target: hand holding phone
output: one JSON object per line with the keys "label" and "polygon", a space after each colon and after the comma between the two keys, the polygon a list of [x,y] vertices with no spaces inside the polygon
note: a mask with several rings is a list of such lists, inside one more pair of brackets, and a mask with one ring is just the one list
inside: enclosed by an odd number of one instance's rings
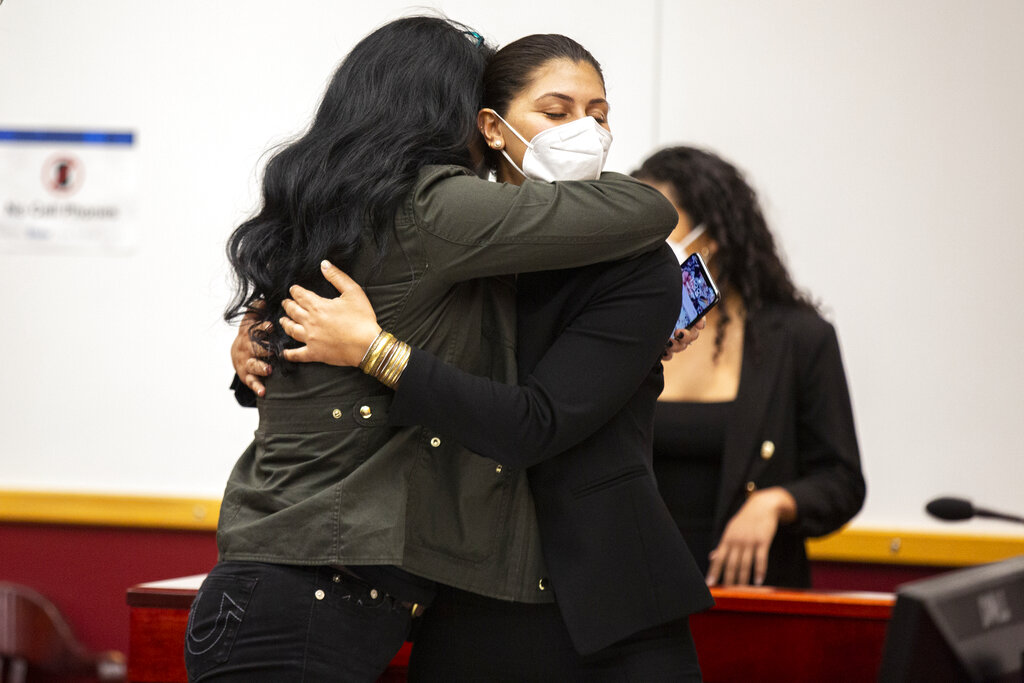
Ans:
{"label": "hand holding phone", "polygon": [[696,251],[680,264],[682,279],[682,303],[679,317],[674,329],[689,329],[712,309],[720,301],[720,293],[711,276],[703,259]]}

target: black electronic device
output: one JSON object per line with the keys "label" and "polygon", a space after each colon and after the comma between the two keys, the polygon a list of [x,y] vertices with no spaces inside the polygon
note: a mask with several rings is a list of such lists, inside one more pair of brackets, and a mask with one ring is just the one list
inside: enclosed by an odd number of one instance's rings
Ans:
{"label": "black electronic device", "polygon": [[682,303],[679,317],[674,329],[689,329],[713,308],[720,301],[720,293],[711,276],[703,259],[699,253],[694,252],[680,264],[682,276]]}
{"label": "black electronic device", "polygon": [[927,681],[931,683],[950,681],[980,681],[992,683],[1021,682],[1024,659],[1024,555],[995,563],[973,567],[902,585],[897,590],[897,599],[887,631],[879,680],[886,683]]}

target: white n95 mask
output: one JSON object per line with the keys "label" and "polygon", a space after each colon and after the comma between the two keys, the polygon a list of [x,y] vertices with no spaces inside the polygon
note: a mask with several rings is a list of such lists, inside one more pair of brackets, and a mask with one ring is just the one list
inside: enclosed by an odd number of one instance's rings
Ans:
{"label": "white n95 mask", "polygon": [[529,142],[495,111],[494,114],[527,146],[521,170],[503,148],[500,152],[510,164],[526,178],[545,181],[586,180],[598,179],[603,169],[612,140],[612,134],[597,123],[595,117],[589,116],[541,131]]}

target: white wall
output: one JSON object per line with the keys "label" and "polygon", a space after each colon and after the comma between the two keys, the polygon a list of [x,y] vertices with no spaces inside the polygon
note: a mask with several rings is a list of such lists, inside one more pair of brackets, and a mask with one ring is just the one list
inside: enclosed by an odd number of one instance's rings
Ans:
{"label": "white wall", "polygon": [[[671,0],[488,3],[464,0],[432,3],[501,44],[531,32],[562,32],[580,39],[605,65],[616,140],[609,166],[628,171],[659,144],[685,142],[711,146],[746,169],[760,191],[797,281],[818,296],[840,329],[871,493],[858,525],[920,528],[932,525],[918,510],[935,493],[954,492],[1023,513],[1010,428],[1021,408],[1022,365],[1015,356],[1024,328],[1016,314],[1024,278],[1014,262],[1024,246],[1020,232],[1024,101],[1022,93],[1024,8],[1019,2],[881,1]],[[140,3],[129,0],[51,1],[6,0],[0,8],[0,127],[133,129],[137,134],[141,201],[138,249],[123,256],[0,254],[0,285],[8,294],[0,352],[0,488],[219,496],[227,471],[250,438],[256,416],[235,406],[228,391],[230,330],[219,318],[228,293],[223,244],[228,232],[255,206],[258,159],[267,147],[302,129],[336,63],[363,34],[408,10],[405,3],[294,2]]]}
{"label": "white wall", "polygon": [[[1024,513],[1024,477],[1018,463],[1024,368],[1021,361],[1024,230],[1024,80],[1024,4],[1014,0],[969,3],[958,0],[853,1],[666,1],[662,58],[661,143],[686,142],[713,147],[745,168],[761,195],[798,283],[820,298],[839,330],[852,390],[869,492],[858,526],[932,526],[921,508],[934,495],[957,492],[997,508]],[[1012,527],[972,523],[957,530],[1017,531]]]}
{"label": "white wall", "polygon": [[[31,2],[7,0],[0,10],[0,128],[134,129],[141,177],[140,247],[126,256],[0,254],[0,286],[6,293],[6,332],[0,335],[0,488],[14,488],[219,496],[231,465],[250,440],[256,413],[238,408],[226,388],[231,376],[227,349],[234,332],[219,318],[229,295],[223,245],[231,229],[256,205],[257,164],[267,147],[303,129],[336,65],[357,40],[383,22],[411,12],[404,2],[207,2],[143,3],[125,0]],[[509,7],[471,2],[431,3],[502,44],[531,31],[575,34],[598,55],[618,53],[617,26],[641,36],[654,30],[654,0],[645,0],[581,28],[578,17],[589,15],[588,4],[578,1]],[[636,160],[655,143],[649,132],[654,81],[649,68],[656,54],[649,48],[608,61],[607,77],[623,103],[614,107],[621,130],[614,155]],[[543,9],[544,21],[530,21]]]}

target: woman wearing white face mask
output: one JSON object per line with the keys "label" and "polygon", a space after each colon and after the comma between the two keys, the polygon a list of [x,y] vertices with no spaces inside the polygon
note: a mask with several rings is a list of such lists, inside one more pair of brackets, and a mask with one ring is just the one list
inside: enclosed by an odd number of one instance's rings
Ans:
{"label": "woman wearing white face mask", "polygon": [[[538,586],[557,603],[531,604],[498,600],[444,587],[418,625],[409,680],[477,681],[570,680],[700,680],[686,616],[712,604],[699,572],[657,492],[651,469],[651,426],[655,401],[662,386],[661,357],[680,306],[680,278],[676,262],[668,247],[630,260],[569,270],[520,275],[517,281],[519,387],[470,376],[415,348],[393,384],[398,386],[388,417],[393,425],[422,424],[492,460],[503,476],[526,468],[536,507],[547,574]],[[604,86],[597,62],[581,46],[562,36],[529,36],[497,52],[484,74],[484,107],[477,118],[497,180],[512,185],[560,180],[559,174],[588,179],[599,173],[610,142]],[[343,295],[330,300],[294,287],[281,327],[306,346],[286,353],[289,359],[368,368],[376,365],[382,331],[360,288],[339,271],[328,266],[324,272]],[[683,336],[684,345],[696,338],[693,331]]]}
{"label": "woman wearing white face mask", "polygon": [[609,104],[604,95],[603,76],[595,65],[567,58],[549,59],[533,70],[526,80],[520,70],[507,66],[500,57],[489,64],[491,78],[485,77],[485,103],[491,105],[482,109],[478,116],[479,127],[489,146],[488,160],[499,182],[519,184],[525,179],[547,181],[592,180],[600,177],[612,140],[608,118]]}

